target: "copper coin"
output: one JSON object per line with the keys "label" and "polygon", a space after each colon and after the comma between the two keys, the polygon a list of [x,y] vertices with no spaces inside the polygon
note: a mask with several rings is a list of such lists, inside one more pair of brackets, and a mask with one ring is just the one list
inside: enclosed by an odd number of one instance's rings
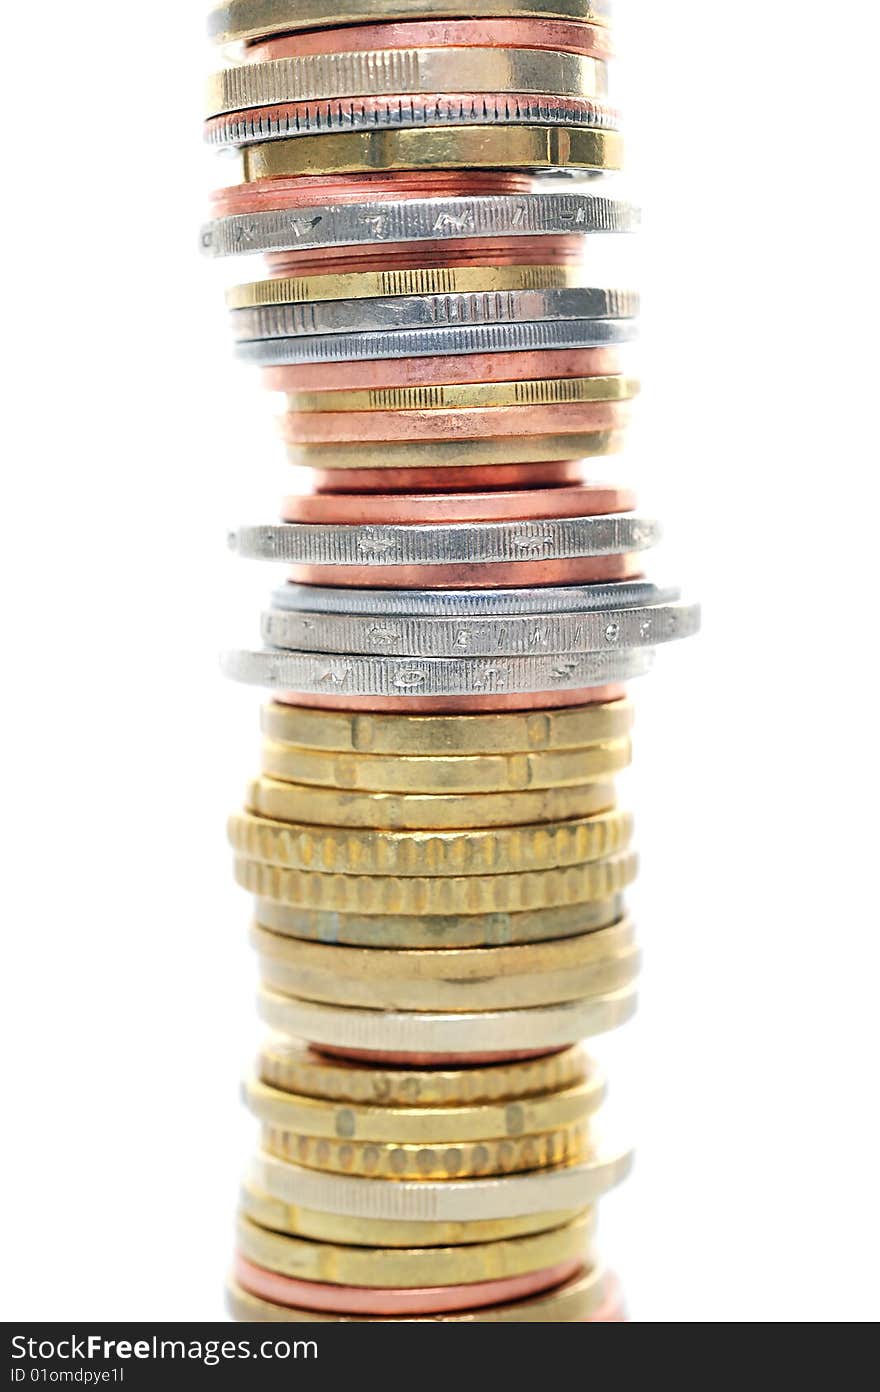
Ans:
{"label": "copper coin", "polygon": [[[578,265],[583,258],[583,239],[573,236],[525,236],[508,238],[479,238],[426,242],[394,242],[393,247],[393,269],[423,269],[512,265]],[[389,252],[386,243],[378,243],[365,247],[341,246],[272,253],[264,256],[272,278],[327,274],[343,274],[389,270]]]}
{"label": "copper coin", "polygon": [[541,710],[620,700],[626,698],[626,687],[621,684],[610,684],[600,687],[542,693],[514,693],[477,696],[441,697],[346,697],[297,693],[273,693],[273,699],[283,704],[328,709],[413,714],[427,713],[442,714],[489,713],[504,711]]}
{"label": "copper coin", "polygon": [[286,443],[325,447],[340,444],[376,443],[406,441],[465,440],[588,433],[619,430],[628,423],[631,409],[628,401],[588,402],[425,410],[325,412],[288,412],[280,417],[281,434]]}
{"label": "copper coin", "polygon": [[378,492],[387,495],[435,492],[438,487],[455,492],[471,492],[475,487],[491,489],[554,487],[583,482],[584,469],[581,461],[555,461],[543,463],[471,467],[462,466],[380,470],[310,470],[311,482],[317,494],[323,495],[341,492],[366,497]]}
{"label": "copper coin", "polygon": [[325,1284],[287,1276],[258,1267],[237,1253],[235,1261],[235,1276],[242,1288],[259,1297],[279,1305],[344,1314],[387,1315],[427,1314],[480,1308],[518,1300],[553,1288],[576,1276],[583,1268],[583,1258],[577,1257],[544,1269],[518,1276],[467,1284],[416,1289],[384,1289]]}
{"label": "copper coin", "polygon": [[519,562],[391,566],[383,566],[379,572],[375,566],[297,566],[290,570],[289,577],[298,583],[326,586],[349,586],[359,588],[377,588],[377,579],[381,579],[381,588],[446,589],[479,589],[602,582],[641,578],[645,558],[637,553],[631,554]]}
{"label": "copper coin", "polygon": [[280,210],[324,204],[356,203],[395,200],[407,197],[459,197],[470,195],[523,194],[531,191],[532,179],[530,175],[507,171],[403,170],[355,175],[308,175],[273,177],[215,190],[212,196],[213,216],[218,217],[257,212],[265,209]]}
{"label": "copper coin", "polygon": [[345,363],[309,364],[272,367],[263,369],[263,382],[269,390],[281,391],[383,388],[403,386],[452,385],[480,382],[490,383],[534,379],[545,377],[561,378],[618,374],[622,371],[620,354],[616,349],[593,348],[589,349],[560,349],[414,358],[386,359]]}
{"label": "copper coin", "polygon": [[396,22],[360,25],[252,40],[246,47],[246,56],[249,60],[264,61],[280,58],[340,52],[357,52],[381,49],[456,47],[547,49],[575,53],[607,60],[613,56],[610,32],[607,28],[577,22],[530,18]]}
{"label": "copper coin", "polygon": [[327,524],[341,523],[418,524],[428,521],[432,523],[588,516],[631,511],[636,507],[635,495],[630,491],[601,484],[581,483],[566,487],[483,493],[427,493],[415,496],[404,494],[316,494],[284,498],[281,513],[282,521]]}

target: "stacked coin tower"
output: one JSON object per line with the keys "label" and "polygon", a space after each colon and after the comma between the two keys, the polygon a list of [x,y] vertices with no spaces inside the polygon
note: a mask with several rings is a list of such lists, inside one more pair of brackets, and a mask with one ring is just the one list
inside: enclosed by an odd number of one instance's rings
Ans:
{"label": "stacked coin tower", "polygon": [[472,19],[455,0],[228,0],[209,21],[230,62],[210,83],[207,139],[240,160],[240,182],[217,191],[202,245],[214,258],[263,253],[264,277],[228,293],[236,351],[287,399],[281,427],[291,461],[311,471],[311,493],[284,499],[280,522],[241,528],[232,541],[239,554],[291,567],[263,618],[263,649],[226,656],[229,676],[267,688],[262,769],[230,827],[238,881],[256,897],[253,939],[261,967],[260,1015],[272,1031],[245,1096],[262,1127],[262,1149],[243,1188],[230,1309],[242,1320],[610,1321],[623,1318],[620,1294],[592,1249],[596,1200],[627,1173],[629,1155],[603,1148],[593,1126],[605,1084],[578,1041],[622,1024],[634,1011],[638,950],[622,896],[635,873],[630,816],[616,806],[615,775],[629,762],[632,710],[624,684],[646,670],[656,646],[695,631],[698,611],[644,577],[644,554],[658,534],[625,487],[593,481],[594,462],[619,450],[636,387],[621,356],[635,332],[636,295],[600,283],[591,268],[595,243],[633,230],[637,214],[602,176],[621,167],[619,121],[607,98],[611,21],[603,0],[471,0]]}

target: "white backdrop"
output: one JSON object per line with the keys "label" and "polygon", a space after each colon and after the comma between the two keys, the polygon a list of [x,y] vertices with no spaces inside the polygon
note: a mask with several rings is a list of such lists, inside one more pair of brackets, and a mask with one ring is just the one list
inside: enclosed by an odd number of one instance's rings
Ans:
{"label": "white backdrop", "polygon": [[[639,1147],[636,1175],[604,1208],[602,1248],[624,1280],[634,1318],[649,1321],[851,1321],[877,1318],[877,1167],[876,650],[872,586],[877,543],[876,20],[872,6],[779,0],[755,13],[699,0],[619,0],[633,182],[648,214],[642,242],[644,392],[631,451],[614,468],[667,523],[657,577],[684,581],[705,601],[704,637],[662,657],[638,691],[637,768],[630,781],[643,859],[636,904],[646,955],[640,1021],[603,1048],[622,1122]],[[213,171],[199,139],[201,80],[210,63],[200,5],[92,3],[87,10],[45,0],[34,32],[7,37],[7,198],[3,216],[5,428],[3,830],[5,1144],[3,1162],[5,1319],[220,1319],[238,1177],[254,1133],[237,1104],[237,1081],[256,1043],[246,897],[233,887],[223,825],[256,765],[258,694],[221,683],[215,653],[257,630],[257,611],[272,578],[224,554],[226,524],[270,517],[286,479],[267,399],[233,357],[215,277],[194,250]]]}

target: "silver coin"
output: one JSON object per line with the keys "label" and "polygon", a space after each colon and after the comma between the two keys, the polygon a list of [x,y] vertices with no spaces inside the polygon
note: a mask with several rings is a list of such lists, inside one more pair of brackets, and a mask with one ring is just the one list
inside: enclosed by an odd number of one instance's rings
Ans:
{"label": "silver coin", "polygon": [[492,658],[414,659],[271,650],[226,652],[221,663],[225,675],[244,684],[304,694],[405,697],[510,694],[585,689],[628,681],[649,671],[654,651],[648,648],[622,651]]}
{"label": "silver coin", "polygon": [[391,95],[401,96],[459,91],[517,91],[525,93],[603,98],[607,93],[608,66],[601,58],[550,49],[450,46],[434,48],[371,49],[366,51],[340,51],[284,57],[226,67],[208,79],[207,117],[284,103]]}
{"label": "silver coin", "polygon": [[302,335],[339,334],[485,324],[528,323],[547,319],[582,320],[632,319],[639,313],[638,294],[614,289],[578,288],[556,288],[544,290],[519,290],[386,296],[349,300],[322,300],[236,309],[229,312],[235,338],[243,342],[296,337]]}
{"label": "silver coin", "polygon": [[243,527],[229,536],[229,547],[246,559],[271,560],[292,564],[334,566],[380,566],[533,562],[542,560],[625,554],[655,546],[661,534],[658,522],[630,514],[606,514],[583,518],[455,523],[435,525],[376,525],[285,523]]}
{"label": "silver coin", "polygon": [[536,351],[561,348],[586,348],[614,346],[632,341],[636,336],[637,321],[633,319],[592,320],[551,320],[539,322],[477,325],[351,334],[342,333],[236,343],[236,349],[239,359],[257,366],[276,366],[306,363],[480,354],[488,352]]}
{"label": "silver coin", "polygon": [[317,134],[343,133],[367,130],[526,124],[562,125],[574,128],[609,130],[620,129],[620,116],[615,110],[592,103],[564,103],[549,105],[539,96],[506,93],[477,95],[466,100],[452,96],[432,95],[417,103],[406,97],[388,97],[382,107],[375,99],[368,104],[355,100],[302,104],[294,115],[285,109],[232,113],[207,125],[205,139],[214,148],[229,148]]}
{"label": "silver coin", "polygon": [[548,189],[539,193],[453,198],[394,200],[261,211],[231,215],[208,224],[201,232],[201,246],[206,255],[217,256],[350,245],[521,236],[632,232],[639,222],[634,204],[596,193],[559,192]]}
{"label": "silver coin", "polygon": [[601,996],[554,1005],[485,1012],[431,1013],[330,1006],[261,989],[258,995],[258,1013],[263,1021],[277,1032],[329,1047],[370,1051],[449,1054],[561,1048],[617,1027],[633,1017],[638,999],[634,985]]}
{"label": "silver coin", "polygon": [[248,1179],[252,1188],[286,1204],[350,1217],[417,1222],[491,1220],[581,1208],[590,1205],[626,1178],[632,1166],[632,1153],[624,1149],[602,1149],[595,1158],[580,1164],[510,1176],[446,1181],[419,1181],[353,1177],[310,1169],[262,1154],[252,1163]]}
{"label": "silver coin", "polygon": [[669,586],[661,587],[649,581],[634,580],[591,584],[523,589],[485,590],[365,590],[286,583],[272,592],[272,608],[295,612],[454,617],[498,617],[502,615],[549,614],[674,603],[680,596],[680,589]]}
{"label": "silver coin", "polygon": [[262,615],[261,634],[265,643],[278,648],[349,654],[383,654],[404,657],[443,657],[551,654],[624,650],[659,645],[695,634],[699,623],[699,608],[694,605],[658,605],[600,612],[471,618],[375,616],[268,611]]}

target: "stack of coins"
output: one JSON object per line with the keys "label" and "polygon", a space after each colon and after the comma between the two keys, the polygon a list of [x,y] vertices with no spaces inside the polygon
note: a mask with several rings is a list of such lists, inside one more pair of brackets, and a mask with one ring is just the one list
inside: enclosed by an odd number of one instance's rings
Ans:
{"label": "stack of coins", "polygon": [[228,675],[272,691],[263,713],[263,765],[230,829],[238,882],[256,897],[252,938],[261,969],[260,1015],[272,1031],[244,1097],[262,1126],[262,1148],[243,1189],[230,1308],[242,1320],[612,1321],[623,1318],[621,1295],[593,1251],[596,1200],[627,1173],[629,1154],[605,1148],[594,1122],[605,1084],[578,1041],[619,1026],[633,1014],[639,955],[623,894],[635,875],[631,817],[616,805],[615,776],[629,763],[632,714],[625,683],[646,670],[658,646],[696,631],[698,609],[645,577],[644,557],[659,535],[628,489],[592,479],[593,461],[620,452],[637,384],[621,355],[635,333],[637,296],[592,274],[592,243],[634,229],[637,214],[601,178],[622,164],[618,115],[607,99],[611,33],[608,7],[583,0],[485,0],[470,19],[450,0],[231,0],[211,14],[210,31],[231,57],[209,86],[208,140],[239,158],[241,182],[217,191],[202,246],[213,257],[264,254],[264,276],[227,294],[237,352],[286,400],[280,426],[291,462],[311,470],[312,492],[283,499],[280,521],[240,528],[230,540],[240,555],[290,567],[262,618],[263,649],[227,654]]}

